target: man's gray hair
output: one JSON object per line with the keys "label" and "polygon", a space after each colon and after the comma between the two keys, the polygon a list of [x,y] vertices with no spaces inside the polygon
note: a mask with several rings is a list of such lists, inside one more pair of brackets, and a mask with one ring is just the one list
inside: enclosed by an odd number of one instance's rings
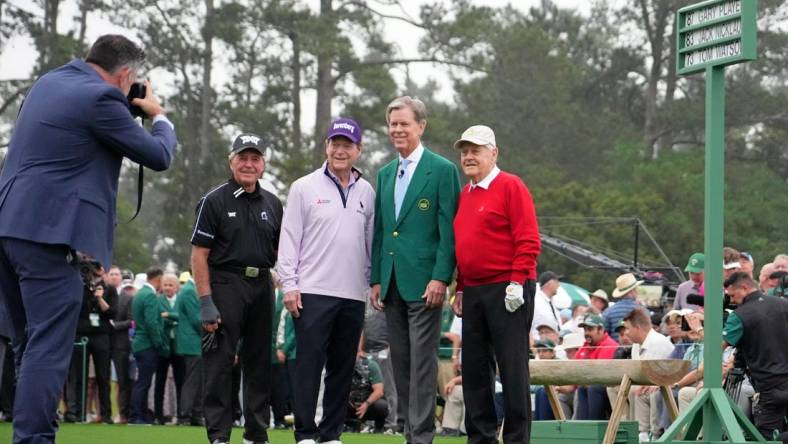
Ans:
{"label": "man's gray hair", "polygon": [[776,255],[773,261],[774,264],[774,262],[783,261],[788,261],[788,254],[780,254]]}
{"label": "man's gray hair", "polygon": [[400,96],[388,104],[386,111],[386,122],[389,123],[390,115],[392,111],[407,108],[411,109],[415,116],[415,120],[418,122],[422,122],[426,121],[427,116],[425,104],[417,98],[413,98],[409,96]]}
{"label": "man's gray hair", "polygon": [[117,70],[126,66],[130,67],[133,71],[138,71],[144,62],[146,57],[144,50],[125,36],[119,35],[108,34],[100,36],[94,43],[87,54],[85,61],[97,65],[109,73],[114,74]]}

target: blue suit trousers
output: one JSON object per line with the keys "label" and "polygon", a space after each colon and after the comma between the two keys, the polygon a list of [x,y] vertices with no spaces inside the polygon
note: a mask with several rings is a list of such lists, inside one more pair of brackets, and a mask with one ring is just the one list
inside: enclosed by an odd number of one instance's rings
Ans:
{"label": "blue suit trousers", "polygon": [[18,363],[17,384],[13,416],[14,444],[53,444],[57,430],[56,410],[68,371],[83,294],[83,287],[75,257],[68,246],[46,244],[5,237],[0,239],[0,299],[11,319],[14,333],[14,345]]}

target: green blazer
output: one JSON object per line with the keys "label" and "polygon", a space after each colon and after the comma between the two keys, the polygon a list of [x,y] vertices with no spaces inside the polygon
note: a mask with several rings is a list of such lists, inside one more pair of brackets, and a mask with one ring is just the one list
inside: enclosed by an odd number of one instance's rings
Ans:
{"label": "green blazer", "polygon": [[454,245],[453,221],[461,188],[457,168],[453,163],[426,148],[414,172],[404,198],[398,220],[394,215],[394,191],[399,159],[393,159],[378,172],[376,190],[375,223],[370,284],[381,284],[381,297],[385,299],[394,269],[398,289],[403,300],[410,302],[420,302],[429,280],[439,280],[449,284],[452,279],[456,263]]}
{"label": "green blazer", "polygon": [[176,306],[178,317],[178,322],[175,333],[175,351],[176,355],[189,356],[201,356],[202,321],[198,297],[193,281],[189,280],[181,287],[176,300]]}
{"label": "green blazer", "polygon": [[164,334],[164,324],[161,314],[161,306],[156,293],[149,286],[143,286],[134,297],[132,303],[132,315],[135,322],[135,334],[132,344],[132,351],[135,353],[147,350],[153,348],[162,356],[169,356],[170,352],[170,346],[169,342]]}

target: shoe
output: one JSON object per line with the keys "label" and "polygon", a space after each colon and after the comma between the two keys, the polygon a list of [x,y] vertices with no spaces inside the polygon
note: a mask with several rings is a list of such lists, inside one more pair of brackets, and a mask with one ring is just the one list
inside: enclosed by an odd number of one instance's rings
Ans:
{"label": "shoe", "polygon": [[228,443],[230,442],[219,439],[216,439],[212,441],[212,444],[230,444]]}
{"label": "shoe", "polygon": [[648,432],[640,432],[638,436],[640,442],[650,442],[650,437]]}
{"label": "shoe", "polygon": [[280,423],[275,423],[274,428],[274,429],[281,430],[286,429],[289,427],[283,422],[278,422]]}
{"label": "shoe", "polygon": [[457,429],[449,428],[444,428],[442,432],[441,431],[441,436],[454,437],[459,437],[461,432]]}
{"label": "shoe", "polygon": [[365,434],[369,434],[374,432],[374,425],[369,425],[369,424],[364,426],[360,433]]}
{"label": "shoe", "polygon": [[77,416],[73,413],[67,412],[64,416],[63,421],[66,423],[75,423],[79,422],[79,420]]}
{"label": "shoe", "polygon": [[143,425],[148,426],[152,425],[152,422],[144,419],[133,419],[128,422],[129,425]]}
{"label": "shoe", "polygon": [[103,424],[112,425],[116,423],[109,417],[105,417],[107,418],[103,418],[101,421]]}
{"label": "shoe", "polygon": [[243,438],[243,444],[269,444],[269,441],[265,440],[266,441],[254,441]]}
{"label": "shoe", "polygon": [[298,440],[297,444],[317,444],[315,440],[313,439],[307,439],[299,441]]}
{"label": "shoe", "polygon": [[114,422],[117,424],[128,424],[128,418],[124,416],[119,416],[117,420]]}
{"label": "shoe", "polygon": [[341,441],[337,440],[333,440],[329,441],[321,441],[321,444],[342,444]]}
{"label": "shoe", "polygon": [[193,418],[192,420],[191,418],[190,425],[193,426],[199,427],[203,427],[205,426],[205,422],[203,418]]}

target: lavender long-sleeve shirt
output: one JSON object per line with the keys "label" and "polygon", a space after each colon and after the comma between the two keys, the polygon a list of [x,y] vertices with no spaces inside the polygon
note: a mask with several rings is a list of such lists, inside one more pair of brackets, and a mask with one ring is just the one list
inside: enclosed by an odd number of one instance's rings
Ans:
{"label": "lavender long-sleeve shirt", "polygon": [[342,190],[335,178],[324,164],[321,168],[295,181],[291,186],[284,213],[278,252],[277,272],[283,284],[283,292],[298,290],[302,292],[364,301],[369,287],[369,278],[374,219],[374,207],[375,193],[371,185],[354,169],[348,189]]}

